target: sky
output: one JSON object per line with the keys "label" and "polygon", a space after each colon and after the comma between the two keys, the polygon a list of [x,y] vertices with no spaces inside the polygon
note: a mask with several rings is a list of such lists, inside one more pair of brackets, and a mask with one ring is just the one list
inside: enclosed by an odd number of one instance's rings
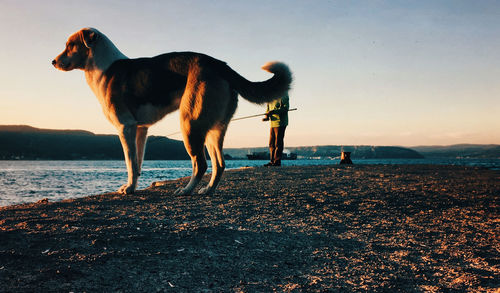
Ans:
{"label": "sky", "polygon": [[[20,1],[0,0],[0,125],[29,125],[40,128],[61,129],[81,129],[100,134],[116,134],[116,130],[106,119],[97,100],[86,83],[82,71],[61,72],[53,68],[51,62],[63,49],[68,36],[83,27],[95,27],[108,36],[129,59],[175,51],[192,51],[204,53],[224,61],[249,80],[259,81],[271,78],[270,74],[259,68],[268,61],[277,60],[287,63],[295,76],[289,98],[291,107],[299,110],[290,113],[285,140],[285,146],[342,145],[448,145],[461,143],[500,144],[500,1],[462,1],[458,0],[406,1],[285,1],[281,0],[157,1]],[[257,118],[231,122],[225,140],[225,147],[260,147],[268,144],[269,125]],[[149,129],[151,135],[168,135],[179,131],[179,112],[174,112]],[[265,106],[252,104],[240,97],[236,118],[265,112]],[[175,134],[169,138],[181,139],[181,135]]]}

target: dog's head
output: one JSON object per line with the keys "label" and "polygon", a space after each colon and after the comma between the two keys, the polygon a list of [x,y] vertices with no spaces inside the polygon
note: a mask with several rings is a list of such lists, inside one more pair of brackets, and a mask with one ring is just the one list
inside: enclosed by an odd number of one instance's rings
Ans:
{"label": "dog's head", "polygon": [[67,41],[65,50],[54,59],[51,63],[58,69],[64,71],[69,71],[75,69],[80,69],[85,70],[87,64],[92,55],[94,49],[100,38],[100,32],[92,28],[84,28],[70,36]]}

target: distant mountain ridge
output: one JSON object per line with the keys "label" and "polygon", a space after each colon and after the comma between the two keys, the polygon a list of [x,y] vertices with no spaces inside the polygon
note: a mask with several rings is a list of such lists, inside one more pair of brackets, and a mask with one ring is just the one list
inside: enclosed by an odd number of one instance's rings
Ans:
{"label": "distant mountain ridge", "polygon": [[491,158],[495,158],[500,159],[500,145],[491,144],[489,145],[467,144],[456,144],[458,145],[442,146],[420,146],[412,147],[413,150],[415,150],[423,155],[427,158],[484,158],[486,159]]}
{"label": "distant mountain ridge", "polygon": [[[63,130],[41,129],[24,125],[0,125],[0,160],[86,160],[123,160],[123,153],[119,139],[117,135],[99,135],[85,130]],[[482,145],[463,144],[448,146],[419,146],[410,148],[393,146],[341,146],[337,145],[319,146],[287,147],[287,150],[297,154],[301,158],[338,158],[342,150],[351,152],[352,159],[379,159],[402,158],[410,159],[427,158],[500,158],[500,145]],[[150,160],[166,160],[189,159],[182,141],[174,140],[161,136],[150,136],[147,143],[145,159]],[[246,159],[246,153],[268,151],[267,146],[258,148],[224,148],[224,153],[234,158]]]}
{"label": "distant mountain ridge", "polygon": [[7,132],[30,133],[48,133],[48,132],[56,134],[70,134],[91,135],[89,136],[95,135],[95,134],[89,131],[81,130],[64,130],[48,129],[36,128],[31,126],[25,125],[0,125],[0,132]]}
{"label": "distant mountain ridge", "polygon": [[[424,157],[416,151],[407,148],[391,146],[350,146],[331,145],[327,146],[313,146],[291,147],[286,147],[286,150],[297,154],[299,158],[339,158],[342,151],[351,152],[351,158],[356,159],[385,159],[396,158],[419,159]],[[259,148],[250,148],[228,149],[224,150],[225,154],[229,154],[233,157],[246,158],[246,154],[260,152],[269,151],[264,147]]]}

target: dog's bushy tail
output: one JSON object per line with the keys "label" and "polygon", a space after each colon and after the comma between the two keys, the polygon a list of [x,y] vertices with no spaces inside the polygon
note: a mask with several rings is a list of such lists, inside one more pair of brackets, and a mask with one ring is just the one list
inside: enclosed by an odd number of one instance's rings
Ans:
{"label": "dog's bushy tail", "polygon": [[261,104],[272,101],[285,95],[286,95],[291,86],[292,81],[293,79],[292,74],[288,66],[281,62],[269,62],[262,66],[263,69],[275,75],[266,81],[258,82],[252,82],[243,77],[233,70],[229,68],[227,79],[229,82],[231,87],[235,90],[244,98],[249,101],[257,104]]}

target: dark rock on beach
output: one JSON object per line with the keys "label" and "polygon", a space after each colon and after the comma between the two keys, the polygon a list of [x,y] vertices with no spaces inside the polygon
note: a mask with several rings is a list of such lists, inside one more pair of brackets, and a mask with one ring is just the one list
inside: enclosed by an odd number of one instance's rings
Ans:
{"label": "dark rock on beach", "polygon": [[162,189],[145,189],[127,197],[113,193],[57,202],[42,202],[0,208],[0,292],[7,292],[218,292],[225,291],[248,292],[272,292],[377,291],[392,292],[495,291],[500,287],[500,230],[499,221],[500,171],[468,167],[413,165],[360,165],[250,168],[226,172],[216,193],[210,196],[174,197],[173,191],[187,182],[188,178],[171,181]]}

